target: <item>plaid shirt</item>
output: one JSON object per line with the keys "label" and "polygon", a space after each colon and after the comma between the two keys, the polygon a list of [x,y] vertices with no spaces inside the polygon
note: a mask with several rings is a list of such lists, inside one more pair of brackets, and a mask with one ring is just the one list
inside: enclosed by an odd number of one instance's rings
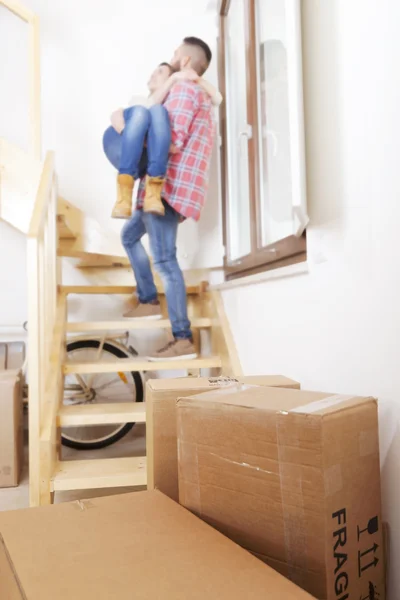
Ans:
{"label": "plaid shirt", "polygon": [[[177,154],[171,155],[169,163],[163,190],[163,199],[183,217],[198,220],[205,202],[208,180],[208,175],[211,158],[215,128],[212,105],[209,96],[196,84],[189,82],[179,82],[173,87],[164,104],[169,114],[171,124],[172,142],[178,150]],[[137,201],[137,208],[142,208],[145,191],[144,179],[142,180],[139,190]]]}

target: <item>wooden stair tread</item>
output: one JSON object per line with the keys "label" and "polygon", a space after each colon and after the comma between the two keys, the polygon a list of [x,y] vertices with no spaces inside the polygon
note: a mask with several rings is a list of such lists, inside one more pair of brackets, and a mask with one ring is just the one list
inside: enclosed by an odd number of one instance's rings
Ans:
{"label": "wooden stair tread", "polygon": [[[133,320],[126,319],[119,321],[78,322],[71,322],[66,324],[66,332],[87,332],[139,330],[156,329],[171,329],[171,322],[167,319],[152,320],[148,319]],[[208,318],[196,318],[191,321],[191,327],[198,329],[204,329],[212,327],[212,320]]]}
{"label": "wooden stair tread", "polygon": [[102,459],[70,461],[60,461],[57,466],[51,481],[51,491],[60,491],[124,487],[141,487],[147,485],[146,457],[126,457],[124,458]]}
{"label": "wooden stair tread", "polygon": [[122,358],[114,360],[91,362],[76,362],[68,361],[64,363],[63,370],[65,375],[91,373],[125,373],[128,371],[176,371],[192,369],[212,369],[221,367],[221,359],[217,356],[204,357],[206,358],[166,360],[154,362],[145,359],[129,358]]}
{"label": "wooden stair tread", "polygon": [[127,423],[142,423],[146,422],[146,411],[144,402],[133,403],[84,404],[67,406],[63,406],[59,411],[58,416],[58,426],[65,427],[85,426]]}
{"label": "wooden stair tread", "polygon": [[[130,295],[136,293],[136,287],[134,286],[105,285],[91,286],[83,286],[61,286],[61,291],[66,294],[91,295],[97,294],[102,295],[110,295],[114,294],[121,295]],[[193,295],[201,293],[205,288],[205,283],[197,285],[190,285],[186,286],[186,291],[188,295]],[[162,295],[164,294],[164,289],[157,286],[158,293]]]}
{"label": "wooden stair tread", "polygon": [[130,268],[131,266],[128,258],[122,256],[114,255],[93,253],[82,249],[80,243],[80,237],[75,238],[60,238],[57,250],[57,256],[62,257],[76,258],[81,259],[81,262],[76,266],[80,268],[95,267],[117,267]]}
{"label": "wooden stair tread", "polygon": [[194,359],[179,359],[168,361],[152,362],[145,359],[127,358],[129,359],[119,359],[107,361],[87,362],[75,362],[69,361],[65,362],[63,368],[64,374],[82,374],[111,373],[135,371],[162,371],[199,369],[216,368],[221,367],[221,359],[218,357],[205,357]]}
{"label": "wooden stair tread", "polygon": [[138,358],[118,359],[106,361],[88,362],[77,362],[67,361],[63,367],[64,374],[82,374],[111,373],[135,371],[150,371],[199,369],[216,368],[221,367],[221,359],[218,357],[205,357],[194,359],[179,359],[168,361],[162,361],[154,362]]}

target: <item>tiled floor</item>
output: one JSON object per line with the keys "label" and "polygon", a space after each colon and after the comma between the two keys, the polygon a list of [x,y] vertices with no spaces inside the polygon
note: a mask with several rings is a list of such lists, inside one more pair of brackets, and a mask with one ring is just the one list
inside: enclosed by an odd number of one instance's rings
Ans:
{"label": "tiled floor", "polygon": [[[137,425],[119,442],[103,450],[91,451],[77,451],[67,448],[63,448],[63,459],[70,460],[77,460],[101,458],[112,458],[130,456],[143,456],[145,453],[145,425]],[[25,449],[26,459],[21,481],[19,487],[15,488],[0,489],[0,511],[11,510],[25,508],[29,507],[29,490],[28,457],[27,444]],[[99,496],[119,494],[132,491],[132,488],[118,488],[116,489],[89,490],[58,493],[55,498],[56,503]]]}

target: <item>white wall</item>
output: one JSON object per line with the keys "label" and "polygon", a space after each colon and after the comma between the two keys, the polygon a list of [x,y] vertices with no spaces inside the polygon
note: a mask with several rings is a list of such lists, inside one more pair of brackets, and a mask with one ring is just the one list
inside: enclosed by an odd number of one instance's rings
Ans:
{"label": "white wall", "polygon": [[[114,108],[126,104],[133,93],[146,93],[146,85],[149,75],[158,63],[170,59],[174,49],[186,35],[202,36],[215,51],[217,30],[214,12],[207,10],[208,0],[173,0],[167,3],[156,0],[72,0],[68,2],[40,0],[22,0],[41,18],[42,65],[43,150],[55,149],[60,193],[70,201],[85,209],[105,226],[119,230],[122,223],[111,220],[109,216],[115,197],[115,172],[104,157],[101,144],[103,131],[108,126],[109,114]],[[0,6],[0,54],[8,60],[0,60],[0,135],[27,148],[27,38],[25,25]],[[215,151],[211,174],[209,200],[200,223],[188,222],[182,226],[179,238],[179,255],[183,268],[221,265],[222,251],[217,156]],[[6,225],[0,222],[0,280],[11,281],[15,277],[25,279],[24,238],[6,232]],[[9,285],[2,289],[0,304],[0,325],[26,320],[26,303],[21,290]],[[216,84],[216,59],[207,76]]]}
{"label": "white wall", "polygon": [[400,355],[400,255],[399,233],[400,213],[400,85],[398,24],[400,20],[400,3],[396,0],[303,0],[304,18],[305,84],[308,176],[308,197],[311,219],[308,238],[309,248],[309,273],[224,292],[224,300],[246,374],[281,373],[300,379],[304,388],[377,396],[380,401],[380,429],[384,515],[391,527],[392,548],[390,582],[391,600],[400,598],[400,520],[400,381],[398,376]]}

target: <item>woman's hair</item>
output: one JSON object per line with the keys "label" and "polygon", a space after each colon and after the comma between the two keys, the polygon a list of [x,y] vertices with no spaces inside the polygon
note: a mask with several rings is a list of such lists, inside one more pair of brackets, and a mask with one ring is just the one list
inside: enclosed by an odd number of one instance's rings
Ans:
{"label": "woman's hair", "polygon": [[169,70],[171,75],[175,72],[174,67],[173,69],[172,65],[167,62],[162,62],[158,65],[161,67],[163,66],[168,67]]}

